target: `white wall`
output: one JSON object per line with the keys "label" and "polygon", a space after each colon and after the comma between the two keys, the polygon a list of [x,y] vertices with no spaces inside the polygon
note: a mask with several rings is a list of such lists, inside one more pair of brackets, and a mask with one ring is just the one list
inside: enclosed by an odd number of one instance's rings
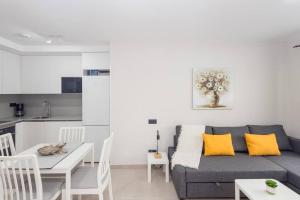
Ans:
{"label": "white wall", "polygon": [[288,135],[300,138],[300,125],[299,121],[300,105],[299,79],[300,71],[300,48],[294,49],[289,44],[284,44],[277,47],[278,51],[277,52],[278,64],[277,62],[278,68],[277,72],[278,82],[278,91],[277,95],[278,103],[278,122],[284,124],[286,131]]}
{"label": "white wall", "polygon": [[[167,146],[171,145],[176,124],[205,124],[230,126],[250,124],[271,124],[277,121],[276,104],[276,70],[273,65],[271,49],[267,46],[250,44],[204,44],[196,41],[184,42],[127,41],[116,41],[111,44],[112,77],[111,81],[112,101],[111,110],[112,129],[115,133],[114,147],[112,154],[112,164],[146,164],[146,153],[149,148],[155,147],[155,129],[158,128],[161,132],[161,138],[160,145],[162,150],[167,151]],[[235,74],[235,83],[234,106],[233,110],[214,111],[192,110],[192,67],[227,67],[232,68]],[[158,126],[147,124],[147,118],[158,118]]]}

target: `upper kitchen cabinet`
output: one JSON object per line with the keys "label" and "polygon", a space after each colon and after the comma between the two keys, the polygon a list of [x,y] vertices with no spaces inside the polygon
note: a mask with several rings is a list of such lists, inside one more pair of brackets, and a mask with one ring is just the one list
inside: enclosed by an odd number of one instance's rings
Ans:
{"label": "upper kitchen cabinet", "polygon": [[4,51],[0,51],[0,93],[3,94],[20,94],[21,92],[20,84],[21,72],[21,65],[20,60],[21,62],[21,57],[18,55],[8,52]]}
{"label": "upper kitchen cabinet", "polygon": [[21,76],[22,94],[61,94],[61,77],[82,77],[81,56],[22,56],[22,71]]}
{"label": "upper kitchen cabinet", "polygon": [[85,69],[109,69],[110,67],[110,62],[109,53],[101,52],[93,53],[82,53],[82,68]]}

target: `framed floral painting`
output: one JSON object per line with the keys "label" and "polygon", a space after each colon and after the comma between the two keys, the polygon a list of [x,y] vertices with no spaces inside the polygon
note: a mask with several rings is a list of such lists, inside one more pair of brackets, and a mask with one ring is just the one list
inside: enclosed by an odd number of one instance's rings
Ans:
{"label": "framed floral painting", "polygon": [[204,109],[208,110],[221,109],[232,109],[233,93],[233,80],[232,75],[229,70],[221,69],[193,69],[193,109]]}

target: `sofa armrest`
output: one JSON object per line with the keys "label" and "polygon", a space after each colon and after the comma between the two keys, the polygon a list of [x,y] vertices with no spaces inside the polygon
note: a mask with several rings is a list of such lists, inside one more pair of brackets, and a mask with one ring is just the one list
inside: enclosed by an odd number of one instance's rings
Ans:
{"label": "sofa armrest", "polygon": [[172,171],[172,177],[173,183],[177,194],[180,200],[181,199],[186,199],[187,197],[187,188],[186,175],[186,171],[185,167],[178,165],[176,165]]}
{"label": "sofa armrest", "polygon": [[298,154],[300,154],[300,139],[299,139],[292,137],[289,136],[289,140],[294,152]]}
{"label": "sofa armrest", "polygon": [[173,139],[174,141],[174,146],[176,149],[178,142],[178,135],[175,134]]}

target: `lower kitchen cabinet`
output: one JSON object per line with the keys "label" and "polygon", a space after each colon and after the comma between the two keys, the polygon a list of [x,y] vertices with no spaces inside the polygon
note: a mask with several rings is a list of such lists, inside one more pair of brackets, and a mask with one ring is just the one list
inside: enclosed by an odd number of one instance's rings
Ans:
{"label": "lower kitchen cabinet", "polygon": [[80,121],[54,121],[32,122],[28,122],[24,121],[26,122],[21,122],[16,124],[16,150],[18,153],[23,151],[31,147],[40,143],[56,143],[58,142],[59,132],[60,127],[81,126],[82,126],[82,122]]}

